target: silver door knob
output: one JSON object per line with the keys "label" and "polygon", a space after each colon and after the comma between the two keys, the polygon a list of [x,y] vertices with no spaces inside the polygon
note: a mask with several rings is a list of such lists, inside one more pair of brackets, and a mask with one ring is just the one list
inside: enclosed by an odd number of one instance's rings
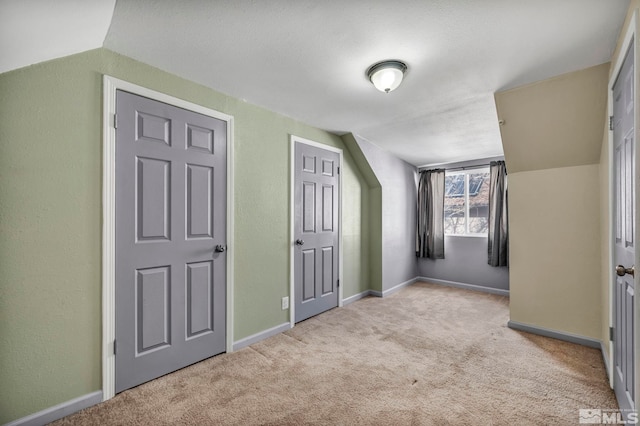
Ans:
{"label": "silver door knob", "polygon": [[215,250],[215,252],[220,253],[224,252],[226,251],[226,247],[222,245],[216,245]]}
{"label": "silver door knob", "polygon": [[634,266],[633,266],[630,268],[626,268],[622,265],[617,265],[615,269],[617,275],[619,276],[623,276],[626,274],[630,274],[628,275],[634,276],[635,271],[634,270]]}
{"label": "silver door knob", "polygon": [[304,241],[301,239],[297,239],[295,243],[295,244],[300,246],[304,245]]}

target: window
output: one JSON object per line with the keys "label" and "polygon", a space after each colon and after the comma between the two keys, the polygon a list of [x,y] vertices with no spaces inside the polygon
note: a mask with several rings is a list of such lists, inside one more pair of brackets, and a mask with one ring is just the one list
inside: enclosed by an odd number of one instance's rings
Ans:
{"label": "window", "polygon": [[472,170],[447,172],[445,178],[444,222],[446,235],[486,235],[488,231],[489,176],[489,168],[481,168]]}

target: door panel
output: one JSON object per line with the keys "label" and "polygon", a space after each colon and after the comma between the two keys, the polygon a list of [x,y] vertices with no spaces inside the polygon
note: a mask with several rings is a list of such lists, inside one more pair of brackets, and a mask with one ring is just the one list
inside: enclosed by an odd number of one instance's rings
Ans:
{"label": "door panel", "polygon": [[333,247],[322,247],[322,295],[330,294],[334,289],[333,284],[335,280],[334,274],[333,253]]}
{"label": "door panel", "polygon": [[212,261],[187,264],[187,284],[187,339],[206,333],[213,331],[213,313],[214,311]]}
{"label": "door panel", "polygon": [[209,167],[187,164],[187,239],[200,238],[212,238],[213,224],[214,220],[213,197],[213,169]]}
{"label": "door panel", "polygon": [[215,245],[226,245],[226,122],[118,90],[116,97],[118,120],[116,137],[116,393],[222,352],[226,349],[226,254],[214,251]]}
{"label": "door panel", "polygon": [[302,292],[302,299],[304,302],[315,299],[316,291],[315,280],[316,276],[315,269],[315,249],[307,249],[302,251],[302,277],[303,281]]}
{"label": "door panel", "polygon": [[338,175],[339,153],[296,142],[294,146],[294,204],[294,238],[296,242],[294,255],[295,322],[298,322],[337,306],[338,300],[339,205],[339,179]]}
{"label": "door panel", "polygon": [[333,205],[335,197],[333,192],[334,188],[332,185],[323,185],[322,191],[322,232],[332,232],[333,228],[334,212]]}
{"label": "door panel", "polygon": [[150,268],[137,271],[136,294],[136,343],[137,355],[169,345],[171,337],[169,304],[171,296],[170,267],[166,266],[158,268]]}
{"label": "door panel", "polygon": [[315,183],[311,182],[303,182],[303,201],[303,232],[307,233],[311,233],[315,232],[316,220],[316,209],[315,205],[316,193],[315,189],[316,187]]}
{"label": "door panel", "polygon": [[[635,261],[635,186],[635,125],[634,121],[635,113],[633,80],[634,74],[634,55],[632,46],[626,56],[623,65],[614,85],[612,94],[614,118],[613,140],[614,192],[614,228],[615,232],[614,245],[614,263],[628,268],[633,266]],[[636,362],[634,350],[635,340],[634,320],[635,314],[635,288],[634,277],[629,274],[615,275],[614,296],[614,388],[621,410],[625,416],[635,405],[635,376]]]}
{"label": "door panel", "polygon": [[136,157],[136,207],[137,236],[138,241],[169,240],[170,228],[170,189],[171,185],[170,172],[170,162],[162,160],[140,157]]}

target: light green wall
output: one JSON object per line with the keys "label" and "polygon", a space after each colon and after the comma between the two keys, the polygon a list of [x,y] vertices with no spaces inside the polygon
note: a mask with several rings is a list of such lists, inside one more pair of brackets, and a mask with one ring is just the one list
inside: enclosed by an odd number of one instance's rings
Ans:
{"label": "light green wall", "polygon": [[[336,147],[345,148],[342,138],[222,94],[104,49],[100,49],[0,74],[0,349],[0,424],[101,389],[101,226],[102,74],[106,74],[235,116],[235,299],[234,339],[237,340],[288,321],[288,312],[280,310],[280,299],[289,292],[289,138],[292,134]],[[370,191],[350,152],[345,149],[343,174],[344,298],[370,288],[369,206],[371,202]]]}
{"label": "light green wall", "polygon": [[[344,262],[345,266],[343,276],[344,285],[343,292],[344,298],[363,292],[371,288],[370,273],[370,252],[369,241],[370,229],[369,224],[370,220],[369,207],[370,191],[354,159],[351,155],[345,155],[343,169],[343,202],[342,206],[343,214],[343,242]],[[357,262],[359,258],[359,268],[354,264],[347,267],[347,263]]]}
{"label": "light green wall", "polygon": [[382,267],[383,263],[382,254],[382,186],[375,174],[369,162],[357,142],[353,134],[342,135],[342,140],[351,153],[357,169],[361,171],[363,179],[362,183],[368,185],[370,191],[363,192],[362,205],[363,212],[368,212],[363,217],[362,227],[368,231],[362,234],[361,242],[363,249],[367,249],[367,264],[362,265],[366,272],[362,272],[367,276],[367,285],[361,287],[360,292],[369,289],[382,292],[383,283]]}

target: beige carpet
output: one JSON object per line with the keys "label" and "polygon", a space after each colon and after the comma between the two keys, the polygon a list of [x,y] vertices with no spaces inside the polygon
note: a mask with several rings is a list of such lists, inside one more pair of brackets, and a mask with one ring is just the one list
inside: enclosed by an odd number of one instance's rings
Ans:
{"label": "beige carpet", "polygon": [[406,288],[387,298],[366,298],[345,307],[333,310],[299,324],[291,330],[233,353],[215,357],[122,393],[111,400],[60,420],[56,425],[90,424],[103,425],[258,425],[290,425],[307,424],[330,425],[508,425],[533,425],[578,424],[578,408],[618,408],[608,384],[600,352],[594,349],[512,330],[506,327],[508,319],[508,300],[503,297],[421,283]]}

